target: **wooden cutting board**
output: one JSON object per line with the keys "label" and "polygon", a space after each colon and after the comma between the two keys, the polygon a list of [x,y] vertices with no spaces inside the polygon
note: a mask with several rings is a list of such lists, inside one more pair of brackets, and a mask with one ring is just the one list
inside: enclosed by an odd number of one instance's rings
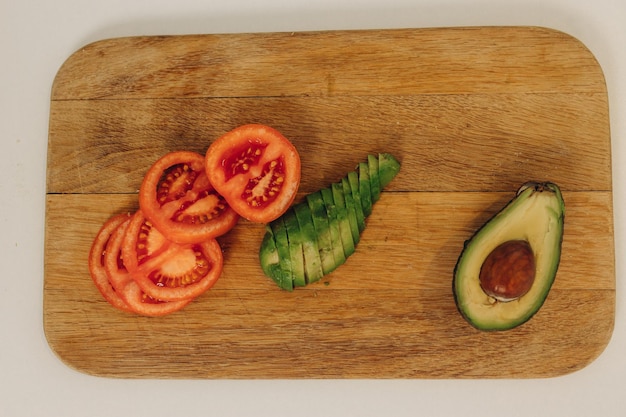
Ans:
{"label": "wooden cutting board", "polygon": [[[564,33],[536,27],[479,27],[469,28],[343,31],[121,38],[96,42],[75,52],[60,69],[52,87],[48,152],[44,295],[44,328],[50,346],[62,361],[79,371],[101,376],[133,378],[529,378],[559,376],[585,367],[605,349],[614,325],[615,285],[611,161],[607,93],[601,68],[583,44]],[[203,153],[214,138],[238,125],[253,122],[272,125],[292,140],[302,155],[301,196],[339,180],[370,152],[391,152],[402,161],[402,170],[378,201],[355,255],[322,282],[290,293],[279,290],[261,271],[257,255],[264,227],[244,221],[220,240],[225,256],[224,273],[214,288],[180,312],[163,318],[138,317],[113,310],[99,295],[88,274],[87,253],[98,228],[111,215],[137,209],[137,190],[147,167],[165,152],[184,149]],[[561,185],[567,209],[562,258],[555,284],[539,314],[523,326],[507,332],[485,333],[471,328],[457,312],[451,288],[453,268],[466,239],[528,180],[549,180]]]}

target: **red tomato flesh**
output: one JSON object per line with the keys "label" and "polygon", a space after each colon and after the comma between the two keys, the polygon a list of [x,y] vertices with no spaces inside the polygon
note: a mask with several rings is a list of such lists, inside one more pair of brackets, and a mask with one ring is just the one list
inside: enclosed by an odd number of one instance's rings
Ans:
{"label": "red tomato flesh", "polygon": [[131,219],[122,244],[122,259],[131,277],[148,296],[161,301],[175,301],[194,298],[200,295],[212,287],[220,276],[223,266],[223,256],[218,242],[214,239],[208,239],[199,243],[178,243],[167,239],[139,210]]}
{"label": "red tomato flesh", "polygon": [[205,159],[205,169],[211,183],[239,215],[253,222],[267,223],[281,216],[294,201],[300,183],[301,165],[299,155],[292,143],[276,130],[267,126],[255,124],[238,127],[217,139],[208,148]]}
{"label": "red tomato flesh", "polygon": [[167,315],[182,309],[193,301],[193,299],[189,299],[176,301],[166,301],[156,300],[148,296],[132,278],[124,287],[121,293],[124,299],[136,314],[152,317],[158,317]]}
{"label": "red tomato flesh", "polygon": [[109,241],[104,261],[104,267],[107,274],[112,285],[130,311],[137,314],[154,317],[166,315],[182,309],[192,301],[192,299],[168,302],[155,299],[147,295],[132,278],[124,264],[122,256],[122,245],[131,220],[126,216],[127,220],[118,226],[112,234]]}
{"label": "red tomato flesh", "polygon": [[128,221],[130,217],[128,214],[120,214],[112,217],[104,223],[95,238],[91,247],[88,260],[90,275],[95,285],[106,301],[107,301],[114,307],[122,311],[130,312],[132,310],[123,299],[117,291],[105,270],[105,259],[108,253],[111,251],[110,246],[111,239],[114,232],[118,227]]}
{"label": "red tomato flesh", "polygon": [[181,243],[196,243],[225,234],[235,226],[239,217],[226,201],[212,186],[205,172],[204,157],[194,152],[178,151],[169,153],[153,164],[144,177],[139,192],[139,203],[142,211],[167,239]]}

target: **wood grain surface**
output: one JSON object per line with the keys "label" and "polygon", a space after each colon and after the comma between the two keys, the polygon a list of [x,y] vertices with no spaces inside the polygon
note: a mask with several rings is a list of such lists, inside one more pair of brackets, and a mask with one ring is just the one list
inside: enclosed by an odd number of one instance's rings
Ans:
{"label": "wood grain surface", "polygon": [[[606,87],[601,68],[585,45],[564,33],[537,27],[455,28],[137,37],[102,40],[78,50],[61,67],[52,87],[49,133],[44,280],[44,331],[52,349],[66,365],[97,376],[139,378],[535,378],[559,376],[583,368],[601,354],[612,334],[615,305],[615,283],[610,138]],[[146,170],[160,155],[180,148],[204,153],[213,139],[236,126],[252,122],[270,124],[292,140],[303,158],[300,197],[340,179],[370,152],[393,152],[403,167],[376,204],[356,252],[348,262],[319,283],[289,293],[279,290],[261,271],[257,257],[264,226],[243,221],[219,240],[225,255],[224,273],[214,288],[181,311],[163,318],[140,317],[114,310],[101,297],[89,277],[86,254],[101,224],[114,214],[137,209],[137,189]],[[479,332],[466,323],[456,310],[452,292],[452,272],[465,240],[512,197],[519,186],[529,180],[550,180],[560,185],[567,205],[562,258],[555,284],[540,312],[523,326],[506,332]]]}

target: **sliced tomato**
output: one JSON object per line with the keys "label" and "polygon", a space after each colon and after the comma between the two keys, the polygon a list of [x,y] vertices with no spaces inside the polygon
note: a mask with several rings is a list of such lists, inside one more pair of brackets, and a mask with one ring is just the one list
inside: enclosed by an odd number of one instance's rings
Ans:
{"label": "sliced tomato", "polygon": [[161,232],[155,228],[151,222],[145,216],[141,210],[138,210],[132,217],[124,234],[122,245],[121,261],[128,271],[134,271],[138,269],[141,264],[150,258],[155,258],[162,254],[172,242],[165,238]]}
{"label": "sliced tomato", "polygon": [[291,142],[275,129],[259,124],[251,124],[239,127],[221,136],[210,145],[205,156],[206,171],[211,183],[239,215],[253,222],[267,223],[279,217],[293,203],[300,183],[301,167],[299,154]]}
{"label": "sliced tomato", "polygon": [[112,235],[116,229],[130,219],[130,214],[120,214],[112,217],[103,224],[96,236],[93,242],[89,253],[88,264],[91,278],[104,299],[117,309],[128,312],[132,311],[131,309],[116,290],[109,279],[105,269],[105,258],[109,250]]}
{"label": "sliced tomato", "polygon": [[154,317],[164,316],[180,310],[185,307],[193,301],[193,299],[189,299],[176,301],[165,301],[157,300],[147,295],[132,278],[123,288],[120,292],[120,294],[128,305],[132,308],[135,313],[145,316]]}
{"label": "sliced tomato", "polygon": [[104,268],[111,284],[119,296],[131,312],[146,316],[163,316],[174,312],[180,310],[190,303],[192,299],[168,302],[155,299],[145,294],[131,276],[124,264],[122,257],[122,244],[127,230],[130,223],[130,217],[126,216],[128,219],[118,226],[111,235],[104,258]]}
{"label": "sliced tomato", "polygon": [[176,301],[194,298],[200,295],[213,286],[220,276],[223,268],[223,257],[221,249],[216,239],[207,239],[199,243],[177,243],[167,239],[139,209],[131,220],[125,233],[122,245],[122,260],[130,275],[144,293],[155,300],[168,301]]}
{"label": "sliced tomato", "polygon": [[114,289],[119,290],[125,286],[132,279],[128,273],[121,256],[121,245],[132,216],[130,215],[125,215],[126,220],[117,226],[110,236],[103,262],[105,271],[108,277],[108,279]]}
{"label": "sliced tomato", "polygon": [[209,181],[205,172],[204,157],[194,152],[178,151],[165,154],[149,168],[142,182],[139,193],[139,205],[145,215],[168,239],[181,243],[195,243],[222,235],[234,227],[239,217],[226,201],[213,187]]}

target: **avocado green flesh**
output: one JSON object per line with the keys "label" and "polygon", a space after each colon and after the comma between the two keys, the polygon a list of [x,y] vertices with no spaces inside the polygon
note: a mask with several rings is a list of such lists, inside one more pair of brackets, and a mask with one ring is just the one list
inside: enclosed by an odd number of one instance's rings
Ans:
{"label": "avocado green flesh", "polygon": [[308,204],[298,204],[293,207],[299,226],[301,238],[304,263],[305,279],[307,284],[320,280],[324,274],[322,268],[320,255],[317,242],[317,235],[313,224],[312,215]]}
{"label": "avocado green flesh", "polygon": [[353,239],[350,223],[348,216],[348,211],[345,202],[345,198],[343,194],[343,190],[341,185],[337,183],[332,183],[331,188],[334,203],[331,208],[327,207],[327,209],[336,211],[336,216],[338,221],[341,241],[343,246],[344,252],[346,258],[353,254],[355,250],[355,243]]}
{"label": "avocado green flesh", "polygon": [[359,186],[359,190],[363,212],[365,217],[367,217],[371,214],[372,208],[371,186],[370,182],[369,173],[369,169],[368,164],[363,162],[358,164]]}
{"label": "avocado green flesh", "polygon": [[[470,240],[466,243],[455,268],[454,285],[454,294],[459,311],[472,325],[481,330],[506,330],[521,325],[532,317],[542,306],[555,279],[560,259],[564,220],[564,204],[559,187],[552,183],[530,183],[521,187],[516,196],[499,212],[480,228]],[[505,302],[497,301],[482,290],[479,278],[482,265],[487,256],[500,244],[512,240],[526,240],[534,252],[536,269],[533,285],[528,292],[516,300]]]}
{"label": "avocado green flesh", "polygon": [[297,219],[292,207],[285,214],[283,218],[287,235],[289,255],[291,262],[293,281],[294,287],[305,286],[306,282],[304,264],[302,236]]}
{"label": "avocado green flesh", "polygon": [[[276,271],[274,278],[279,287],[289,291],[293,289],[293,274],[291,265],[291,261],[289,249],[289,244],[286,231],[282,217],[270,224],[270,229],[274,239],[274,243],[279,257],[279,263],[278,268],[274,267],[270,269]],[[271,268],[267,267],[263,270]]]}
{"label": "avocado green flesh", "polygon": [[380,153],[378,159],[378,178],[381,189],[387,186],[400,170],[400,164],[398,160],[392,155],[387,153]]}
{"label": "avocado green flesh", "polygon": [[344,177],[341,181],[341,191],[345,200],[348,218],[352,235],[353,241],[355,246],[357,245],[360,239],[360,230],[357,218],[355,203],[352,195],[351,190],[347,177]]}
{"label": "avocado green flesh", "polygon": [[331,248],[336,262],[335,269],[336,267],[345,263],[346,259],[342,240],[341,239],[341,233],[339,223],[337,216],[337,211],[334,207],[334,202],[332,192],[330,188],[325,188],[320,190],[324,204],[328,217],[331,240]]}
{"label": "avocado green flesh", "polygon": [[280,288],[291,291],[295,288],[318,281],[341,265],[353,254],[366,226],[366,218],[371,212],[373,203],[380,198],[381,187],[380,174],[382,173],[387,184],[399,169],[399,163],[391,155],[375,157],[370,155],[367,162],[360,163],[355,171],[349,173],[338,182],[306,196],[304,202],[292,206],[279,218],[273,221],[268,225],[259,253],[262,270],[275,281]]}
{"label": "avocado green flesh", "polygon": [[359,182],[358,175],[356,171],[351,171],[347,176],[347,178],[352,195],[354,203],[355,211],[359,233],[363,232],[365,228],[365,216],[363,211],[359,188]]}
{"label": "avocado green flesh", "polygon": [[338,263],[335,259],[334,253],[332,245],[330,225],[327,212],[322,197],[321,192],[317,191],[306,196],[306,200],[310,209],[318,245],[318,250],[323,274],[325,275],[333,271],[336,267]]}
{"label": "avocado green flesh", "polygon": [[276,245],[274,234],[269,226],[268,226],[261,245],[259,256],[262,269],[265,274],[273,279],[279,287],[283,288],[286,286],[292,287],[292,281],[291,274],[287,275],[283,273],[280,263],[280,259]]}
{"label": "avocado green flesh", "polygon": [[370,182],[370,188],[371,198],[372,204],[379,200],[380,196],[381,189],[379,179],[379,162],[378,157],[370,154],[368,157],[368,171]]}

